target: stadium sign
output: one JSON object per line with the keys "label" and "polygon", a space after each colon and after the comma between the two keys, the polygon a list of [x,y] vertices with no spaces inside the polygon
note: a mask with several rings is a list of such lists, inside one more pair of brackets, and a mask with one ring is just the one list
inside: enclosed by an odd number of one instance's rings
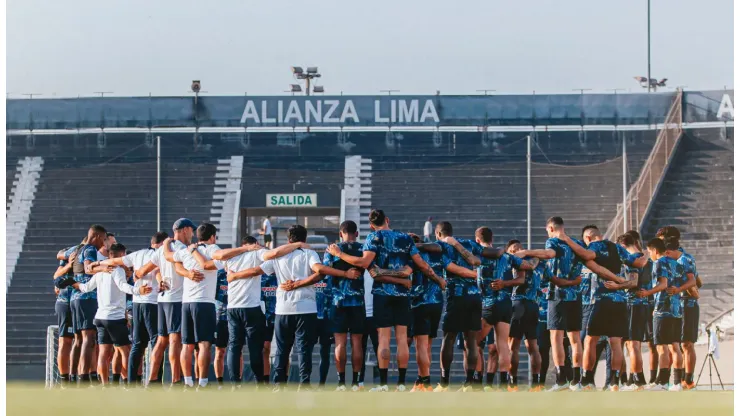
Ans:
{"label": "stadium sign", "polygon": [[431,122],[439,124],[440,120],[435,104],[433,100],[407,99],[374,100],[374,109],[371,120],[366,119],[371,115],[366,112],[358,113],[353,99],[347,99],[342,102],[338,99],[272,100],[263,100],[257,101],[249,99],[246,103],[240,120],[241,124],[246,124],[248,120],[256,124],[310,124],[315,125],[337,123],[372,124],[391,123],[414,124]]}
{"label": "stadium sign", "polygon": [[266,194],[266,207],[317,207],[317,194],[313,193],[311,194]]}

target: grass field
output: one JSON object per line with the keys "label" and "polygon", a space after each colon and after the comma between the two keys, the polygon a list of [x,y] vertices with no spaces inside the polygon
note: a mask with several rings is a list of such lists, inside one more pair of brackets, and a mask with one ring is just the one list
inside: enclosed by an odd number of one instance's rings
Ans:
{"label": "grass field", "polygon": [[340,414],[385,416],[393,414],[414,415],[452,415],[476,413],[505,412],[521,415],[624,415],[647,414],[653,416],[665,414],[673,416],[680,414],[728,415],[733,413],[733,392],[680,392],[560,393],[385,393],[373,394],[369,393],[291,392],[282,393],[241,391],[233,393],[227,390],[185,393],[180,391],[144,390],[90,389],[44,390],[42,386],[31,385],[7,384],[7,415],[80,415],[80,405],[84,404],[89,414],[103,416],[149,414],[196,414],[241,415],[248,414],[271,415],[299,411],[303,414],[320,415]]}

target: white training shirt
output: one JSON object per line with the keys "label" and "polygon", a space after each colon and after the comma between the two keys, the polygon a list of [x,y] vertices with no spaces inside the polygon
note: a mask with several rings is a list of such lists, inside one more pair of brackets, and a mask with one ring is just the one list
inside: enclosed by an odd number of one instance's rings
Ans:
{"label": "white training shirt", "polygon": [[[134,286],[137,289],[133,296],[133,303],[157,304],[157,299],[159,286],[156,280],[156,271],[148,274],[142,278],[137,280]],[[129,254],[123,257],[122,260],[125,266],[132,268],[136,271],[141,268],[149,262],[153,256],[156,250],[151,248],[146,248]],[[138,288],[145,284],[153,288],[152,292],[146,295],[139,295]]]}
{"label": "white training shirt", "polygon": [[265,219],[263,224],[264,232],[266,235],[270,235],[272,234],[272,230],[271,223],[269,220],[270,219]]}
{"label": "white training shirt", "polygon": [[98,250],[96,254],[97,260],[98,261],[103,261],[108,259],[109,258],[105,256],[99,251]]}
{"label": "white training shirt", "polygon": [[[235,280],[228,283],[228,302],[227,309],[240,308],[249,308],[261,306],[261,276]],[[264,262],[263,255],[268,250],[260,249],[261,250],[245,252],[224,262],[224,267],[227,271],[239,272],[251,268],[260,266]]]}
{"label": "white training shirt", "polygon": [[312,266],[321,263],[318,254],[312,250],[298,249],[285,256],[264,262],[261,267],[265,274],[276,274],[278,286],[276,293],[276,315],[289,315],[313,313],[317,313],[315,289],[313,285],[306,286],[292,291],[285,291],[280,289],[279,285],[288,281],[296,281],[304,279],[313,274]]}
{"label": "white training shirt", "polygon": [[364,297],[366,313],[366,317],[373,317],[373,299],[372,288],[374,280],[366,270],[364,273]]}
{"label": "white training shirt", "polygon": [[[176,273],[174,264],[167,261],[164,255],[164,247],[162,246],[155,251],[150,260],[153,265],[158,266],[163,279],[170,287],[168,290],[164,291],[162,295],[158,297],[158,302],[182,302],[183,292],[182,288],[184,278]],[[187,249],[186,245],[178,240],[171,241],[171,248],[174,253],[182,249]]]}
{"label": "white training shirt", "polygon": [[84,293],[94,291],[97,287],[97,296],[98,308],[94,319],[107,320],[116,320],[125,319],[126,301],[126,294],[134,294],[134,287],[127,283],[124,269],[120,267],[116,267],[111,273],[105,272],[96,273],[87,283],[79,284],[79,290]]}
{"label": "white training shirt", "polygon": [[[199,282],[195,282],[190,279],[184,279],[182,287],[182,303],[211,303],[215,304],[215,299],[217,288],[217,270],[203,270],[197,261],[186,247],[174,253],[173,258],[177,262],[182,262],[183,266],[188,270],[200,270],[203,274],[204,278]],[[196,248],[206,260],[211,260],[214,252],[220,249],[216,244],[210,245],[201,244]],[[223,269],[223,263],[214,259],[214,263],[218,269]]]}

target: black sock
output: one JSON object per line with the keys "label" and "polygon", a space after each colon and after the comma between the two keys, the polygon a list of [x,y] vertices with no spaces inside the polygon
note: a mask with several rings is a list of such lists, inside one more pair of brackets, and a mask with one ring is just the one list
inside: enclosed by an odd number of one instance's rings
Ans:
{"label": "black sock", "polygon": [[650,376],[649,383],[652,384],[656,383],[657,382],[657,378],[658,370],[656,369],[651,369],[650,372]]}
{"label": "black sock", "polygon": [[573,367],[573,377],[572,384],[575,384],[573,385],[580,383],[581,379],[581,368],[579,367]]}
{"label": "black sock", "polygon": [[482,384],[483,382],[483,372],[481,371],[476,371],[474,381],[478,384]]}
{"label": "black sock", "polygon": [[620,384],[624,385],[627,384],[627,374],[625,373],[621,373],[619,376],[619,380]]}
{"label": "black sock", "polygon": [[628,374],[630,375],[624,374],[623,373],[624,382],[623,380],[622,384],[629,386],[633,384],[634,382],[634,374]]}
{"label": "black sock", "polygon": [[338,378],[338,385],[342,385],[343,387],[346,383],[345,378],[345,372],[339,372],[338,374],[337,372]]}
{"label": "black sock", "polygon": [[564,366],[558,366],[557,369],[557,373],[556,380],[557,384],[561,385],[566,383],[566,376],[565,371],[566,367]]}
{"label": "black sock", "polygon": [[262,383],[266,385],[270,384],[269,383],[270,378],[270,374],[265,374],[267,375],[263,375]]}
{"label": "black sock", "polygon": [[399,368],[398,370],[399,374],[398,381],[397,385],[405,385],[406,383],[406,375],[407,369],[405,368]]}
{"label": "black sock", "polygon": [[466,373],[466,377],[465,384],[468,385],[473,383],[474,379],[475,370],[467,370]]}
{"label": "black sock", "polygon": [[693,382],[693,373],[686,373],[685,378],[685,382],[688,384],[692,384]]}
{"label": "black sock", "polygon": [[422,377],[421,384],[426,387],[432,386],[431,385],[431,377],[429,376],[424,376],[426,377]]}
{"label": "black sock", "polygon": [[67,374],[61,374],[60,377],[60,382],[64,384],[68,383],[69,381],[69,375]]}
{"label": "black sock", "polygon": [[682,368],[681,371],[681,381],[685,381],[686,376],[686,372],[685,369]]}
{"label": "black sock", "polygon": [[380,386],[388,385],[387,384],[388,374],[388,370],[387,368],[385,369],[379,369],[380,383],[379,382]]}
{"label": "black sock", "polygon": [[69,377],[70,382],[72,383],[76,383],[78,379],[78,376],[75,374],[71,374]]}
{"label": "black sock", "polygon": [[121,375],[119,374],[113,374],[112,377],[112,382],[115,384],[119,384],[121,379]]}
{"label": "black sock", "polygon": [[97,372],[91,372],[89,375],[90,378],[89,379],[91,383],[94,382],[99,381],[99,376]]}
{"label": "black sock", "polygon": [[359,372],[353,372],[352,375],[352,385],[358,385],[359,383]]}
{"label": "black sock", "polygon": [[609,385],[612,386],[617,385],[619,384],[620,376],[620,372],[618,371],[612,370],[610,374],[610,378]]}
{"label": "black sock", "polygon": [[508,382],[508,373],[506,372],[499,372],[499,386],[505,386]]}
{"label": "black sock", "polygon": [[448,368],[443,368],[442,371],[440,384],[444,387],[446,387],[449,385],[450,369]]}
{"label": "black sock", "polygon": [[587,370],[586,372],[587,380],[587,384],[595,384],[595,370]]}
{"label": "black sock", "polygon": [[90,380],[90,374],[80,374],[79,377],[79,381],[82,382],[89,382]]}
{"label": "black sock", "polygon": [[673,372],[673,383],[674,385],[681,384],[682,379],[681,381],[682,370],[680,369],[674,369]]}
{"label": "black sock", "polygon": [[644,373],[642,372],[638,373],[637,372],[635,379],[635,383],[639,386],[643,386],[647,383],[645,383]]}
{"label": "black sock", "polygon": [[219,386],[222,386],[224,384],[223,381],[223,377],[217,377],[217,382]]}
{"label": "black sock", "polygon": [[530,386],[532,387],[538,385],[539,381],[539,373],[536,372],[532,372],[530,378]]}
{"label": "black sock", "polygon": [[496,373],[487,373],[486,376],[486,385],[488,386],[492,386],[494,382],[495,374]]}
{"label": "black sock", "polygon": [[541,372],[539,376],[539,379],[540,385],[544,386],[547,378],[547,373],[545,372]]}
{"label": "black sock", "polygon": [[668,384],[670,376],[670,368],[661,368],[659,371],[658,377],[656,381],[657,384],[659,384],[663,385]]}
{"label": "black sock", "polygon": [[509,375],[509,384],[514,385],[518,385],[518,376],[513,375]]}

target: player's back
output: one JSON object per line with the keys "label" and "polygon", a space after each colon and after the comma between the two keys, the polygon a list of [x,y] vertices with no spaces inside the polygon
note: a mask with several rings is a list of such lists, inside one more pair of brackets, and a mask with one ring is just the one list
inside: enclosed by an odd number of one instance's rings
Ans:
{"label": "player's back", "polygon": [[[204,270],[186,247],[173,255],[175,262],[182,262],[183,266],[188,270],[198,270],[202,272],[204,278],[200,281],[196,282],[190,279],[184,279],[183,284],[183,303],[191,302],[214,303],[217,289],[217,270]],[[213,244],[209,245],[205,244],[199,244],[197,248],[198,252],[207,260],[211,260],[214,252],[220,249],[217,245]],[[222,263],[215,261],[217,263],[222,267]]]}
{"label": "player's back", "polygon": [[[376,230],[369,234],[363,246],[363,251],[371,251],[375,253],[373,264],[380,268],[384,269],[399,270],[411,263],[411,256],[419,253],[412,239],[409,235],[393,230]],[[376,295],[385,296],[408,296],[408,289],[399,285],[374,281],[372,294]]]}
{"label": "player's back", "polygon": [[[413,266],[411,300],[411,306],[415,307],[423,304],[438,303],[443,303],[443,292],[439,285],[427,276],[415,265]],[[443,276],[446,264],[444,255],[441,253],[432,253],[424,251],[420,253],[423,260],[430,266],[437,276]]]}
{"label": "player's back", "polygon": [[[353,306],[360,306],[364,304],[364,278],[362,277],[355,279],[338,278],[331,276],[327,276],[328,281],[327,284],[331,292],[331,297],[330,301],[336,306],[346,307]],[[340,270],[345,271],[355,267],[345,261],[333,256],[325,252],[324,265]],[[363,245],[357,242],[340,242],[337,246],[343,252],[355,257],[362,257],[362,249]]]}
{"label": "player's back", "polygon": [[[653,268],[653,285],[658,285],[658,278],[666,278],[668,287],[678,285],[682,271],[681,267],[677,261],[667,256],[663,256],[654,263]],[[657,293],[655,297],[655,316],[680,318],[682,315],[682,309],[679,294],[670,295],[664,290]]]}

